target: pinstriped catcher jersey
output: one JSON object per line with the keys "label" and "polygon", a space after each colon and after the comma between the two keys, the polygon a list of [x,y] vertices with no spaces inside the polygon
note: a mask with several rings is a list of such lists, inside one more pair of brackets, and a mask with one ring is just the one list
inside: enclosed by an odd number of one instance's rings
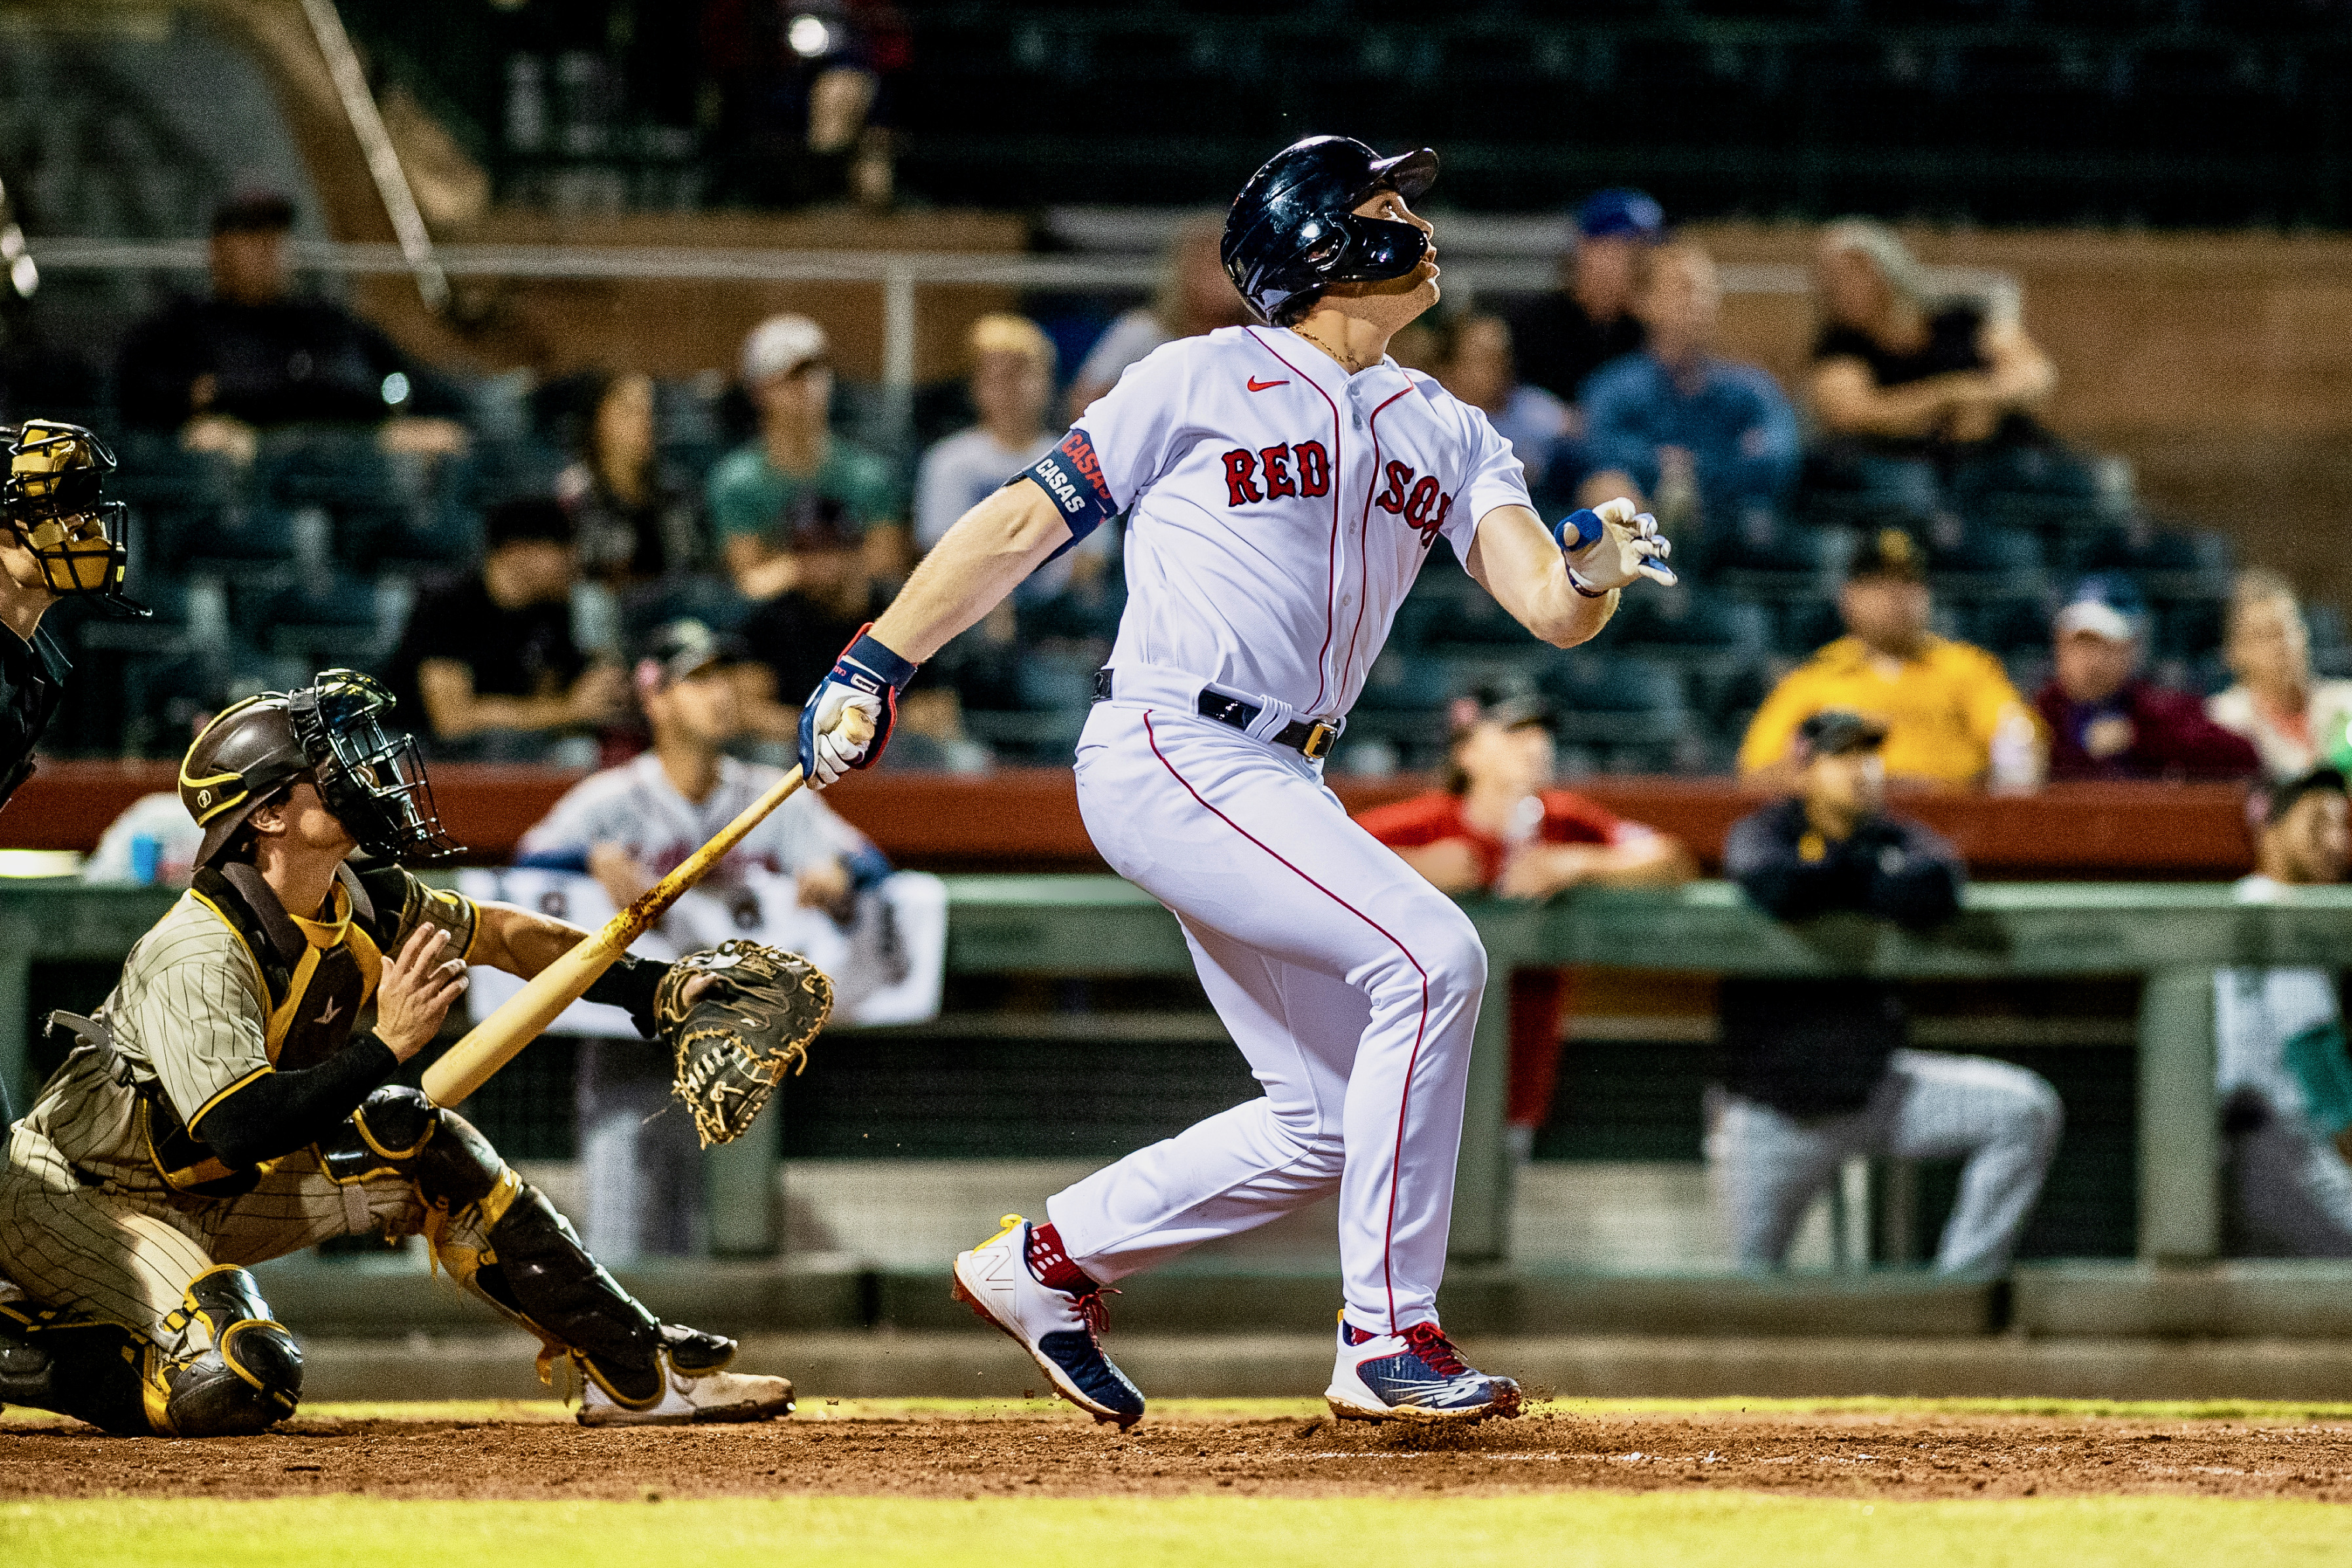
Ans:
{"label": "pinstriped catcher jersey", "polygon": [[395,952],[422,924],[440,925],[459,952],[470,946],[477,920],[473,904],[456,894],[431,890],[398,866],[373,868],[362,877],[345,867],[331,897],[331,920],[287,916],[250,867],[235,866],[229,877],[209,870],[132,948],[116,987],[95,1016],[111,1036],[111,1052],[79,1046],[45,1086],[24,1126],[56,1164],[137,1190],[161,1186],[200,1197],[231,1196],[252,1186],[256,1173],[229,1171],[200,1141],[202,1115],[228,1093],[268,1071],[311,1067],[341,1049],[372,1011],[384,951]]}
{"label": "pinstriped catcher jersey", "polygon": [[1028,475],[1055,497],[1076,534],[1131,506],[1125,556],[1129,596],[1110,664],[1157,665],[1286,703],[1299,715],[1330,717],[1350,708],[1429,549],[1442,536],[1465,559],[1478,518],[1503,504],[1530,505],[1520,463],[1481,410],[1458,401],[1430,377],[1385,361],[1351,377],[1314,344],[1289,329],[1251,325],[1166,344],[1129,369]]}

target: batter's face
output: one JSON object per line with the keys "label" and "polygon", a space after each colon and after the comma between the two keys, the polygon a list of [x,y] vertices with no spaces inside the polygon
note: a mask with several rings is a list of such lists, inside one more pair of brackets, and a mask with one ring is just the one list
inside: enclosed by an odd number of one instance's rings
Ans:
{"label": "batter's face", "polygon": [[1356,312],[1371,316],[1392,332],[1433,307],[1440,298],[1439,275],[1433,225],[1412,212],[1402,196],[1392,191],[1380,191],[1352,209],[1356,215],[1409,224],[1431,237],[1426,253],[1413,271],[1400,277],[1379,282],[1336,284],[1326,289],[1324,298],[1360,300],[1377,306],[1376,311]]}

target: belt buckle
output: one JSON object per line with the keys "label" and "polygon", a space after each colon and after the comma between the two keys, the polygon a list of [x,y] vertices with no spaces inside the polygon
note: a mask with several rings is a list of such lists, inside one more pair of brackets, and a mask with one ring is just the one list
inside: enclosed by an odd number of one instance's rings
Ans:
{"label": "belt buckle", "polygon": [[1308,734],[1300,747],[1302,753],[1309,761],[1320,761],[1327,756],[1340,732],[1338,727],[1319,720],[1310,724]]}

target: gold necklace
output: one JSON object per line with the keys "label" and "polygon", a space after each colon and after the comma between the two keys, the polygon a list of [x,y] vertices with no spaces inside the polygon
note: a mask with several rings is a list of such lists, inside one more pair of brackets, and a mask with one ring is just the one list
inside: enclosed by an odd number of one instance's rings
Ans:
{"label": "gold necklace", "polygon": [[1352,362],[1348,356],[1334,349],[1316,335],[1310,332],[1301,324],[1291,328],[1297,334],[1305,338],[1340,364],[1349,374],[1360,373],[1363,367],[1360,363]]}

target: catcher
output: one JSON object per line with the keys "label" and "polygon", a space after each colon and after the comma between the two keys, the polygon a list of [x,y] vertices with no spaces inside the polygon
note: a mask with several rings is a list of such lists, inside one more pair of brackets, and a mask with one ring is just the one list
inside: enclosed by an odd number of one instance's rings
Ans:
{"label": "catcher", "polygon": [[[335,669],[305,689],[247,699],[207,726],[183,761],[179,793],[205,831],[193,887],[132,949],[115,990],[91,1019],[53,1014],[79,1039],[11,1137],[0,1173],[0,1400],[63,1412],[114,1432],[185,1437],[255,1433],[292,1413],[300,1396],[302,1357],[291,1333],[273,1319],[247,1267],[340,1235],[422,1233],[456,1280],[542,1342],[541,1377],[567,1357],[582,1376],[581,1423],[593,1426],[762,1420],[794,1407],[788,1381],[727,1372],[732,1340],[656,1320],[583,1249],[567,1221],[464,1120],[388,1080],[435,1037],[473,961],[531,976],[584,935],[537,913],[430,890],[396,862],[451,855],[413,739],[384,726],[392,698],[368,676]],[[667,967],[624,958],[588,994],[628,1009],[677,1054],[681,1092],[711,1135],[740,1133],[786,1061],[799,1060],[830,1008],[830,983],[797,957],[734,942]]]}

